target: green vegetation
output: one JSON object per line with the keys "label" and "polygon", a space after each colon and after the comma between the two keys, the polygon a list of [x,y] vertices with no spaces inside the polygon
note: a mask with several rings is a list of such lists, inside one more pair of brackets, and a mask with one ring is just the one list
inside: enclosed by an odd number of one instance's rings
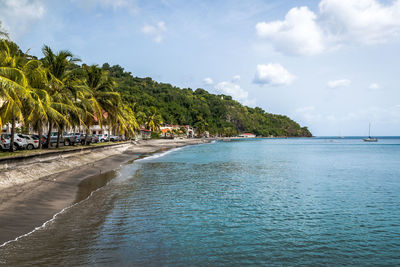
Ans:
{"label": "green vegetation", "polygon": [[[13,150],[14,136],[17,121],[23,124],[22,132],[28,132],[31,126],[41,137],[46,129],[51,133],[54,127],[58,129],[58,148],[61,133],[66,130],[82,126],[88,134],[91,125],[98,124],[102,127],[107,125],[116,135],[134,136],[136,131],[142,126],[157,133],[162,123],[192,125],[200,134],[206,131],[213,135],[232,136],[242,132],[249,132],[263,136],[312,136],[309,131],[286,116],[270,114],[259,108],[246,107],[235,101],[229,96],[211,94],[200,88],[194,91],[189,88],[181,89],[168,84],[155,82],[150,78],[142,78],[134,77],[118,65],[114,66],[105,63],[101,68],[96,65],[77,64],[81,61],[66,50],[55,52],[48,46],[42,47],[43,57],[39,59],[21,51],[16,44],[7,39],[0,39],[0,126],[11,123],[11,151]],[[7,33],[0,31],[0,36],[7,37]]]}
{"label": "green vegetation", "polygon": [[107,71],[112,78],[114,78],[117,83],[116,91],[120,92],[123,99],[129,103],[136,103],[134,110],[137,114],[142,112],[147,113],[155,107],[160,113],[164,122],[172,124],[187,125],[191,125],[195,127],[198,132],[208,131],[213,135],[233,136],[241,132],[249,132],[263,136],[312,136],[307,127],[303,127],[286,116],[267,113],[259,107],[252,108],[241,105],[230,96],[224,95],[217,95],[211,94],[202,89],[193,90],[189,88],[181,89],[168,84],[155,82],[150,78],[143,78],[133,77],[131,73],[127,72],[119,65],[113,66],[105,63],[102,68]]}
{"label": "green vegetation", "polygon": [[13,151],[16,123],[20,122],[27,128],[32,127],[39,135],[39,148],[41,145],[43,130],[47,128],[49,136],[54,126],[58,128],[57,148],[59,144],[59,137],[63,130],[83,127],[89,133],[90,126],[97,123],[102,127],[106,125],[117,135],[134,136],[136,131],[139,127],[130,104],[122,101],[120,94],[114,91],[115,83],[104,70],[95,65],[89,66],[84,64],[80,66],[75,63],[80,60],[73,57],[72,53],[65,50],[54,53],[48,46],[44,46],[42,50],[44,57],[40,60],[26,53],[22,52],[16,44],[8,40],[0,40],[0,126],[11,122],[11,130],[10,151]]}

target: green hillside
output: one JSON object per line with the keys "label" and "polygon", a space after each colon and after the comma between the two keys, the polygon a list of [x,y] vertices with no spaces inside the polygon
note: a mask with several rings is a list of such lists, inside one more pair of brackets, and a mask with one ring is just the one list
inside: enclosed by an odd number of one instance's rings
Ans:
{"label": "green hillside", "polygon": [[107,71],[110,76],[114,78],[117,83],[116,91],[120,92],[124,100],[128,103],[135,103],[133,107],[136,115],[151,113],[151,109],[155,107],[162,117],[164,122],[170,124],[191,125],[201,132],[208,131],[212,134],[219,134],[227,136],[235,135],[241,132],[249,132],[263,136],[287,136],[291,137],[302,136],[308,137],[313,136],[306,127],[302,127],[297,123],[286,116],[273,114],[269,113],[258,107],[254,108],[247,107],[232,99],[232,96],[211,94],[205,90],[200,88],[195,90],[188,88],[181,89],[166,83],[159,83],[149,78],[143,78],[133,77],[131,73],[125,72],[123,68],[118,65],[112,66],[106,63],[101,67]]}

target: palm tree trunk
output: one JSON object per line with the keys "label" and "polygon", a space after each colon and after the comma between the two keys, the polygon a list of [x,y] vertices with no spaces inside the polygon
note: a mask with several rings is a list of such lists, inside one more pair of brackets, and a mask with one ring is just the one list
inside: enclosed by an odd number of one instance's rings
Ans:
{"label": "palm tree trunk", "polygon": [[42,123],[40,123],[38,128],[39,142],[38,148],[41,149],[42,147],[42,140],[43,136],[42,131]]}
{"label": "palm tree trunk", "polygon": [[51,139],[52,125],[53,127],[51,120],[49,120],[49,126],[47,138],[47,143],[49,149],[51,145]]}
{"label": "palm tree trunk", "polygon": [[12,115],[12,119],[11,134],[10,143],[10,147],[9,151],[12,152],[13,152],[14,148],[14,142],[15,126],[15,117],[13,113]]}
{"label": "palm tree trunk", "polygon": [[[59,129],[57,135],[57,141],[56,148],[59,148],[60,141],[61,129]],[[59,128],[61,128],[60,125]]]}
{"label": "palm tree trunk", "polygon": [[89,127],[86,131],[86,133],[84,141],[84,145],[87,145],[88,134],[90,130],[89,131]]}

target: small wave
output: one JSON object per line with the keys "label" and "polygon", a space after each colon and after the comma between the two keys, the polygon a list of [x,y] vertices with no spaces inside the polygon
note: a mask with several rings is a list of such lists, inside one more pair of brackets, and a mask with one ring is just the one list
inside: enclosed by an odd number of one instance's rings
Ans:
{"label": "small wave", "polygon": [[[88,200],[94,193],[103,188],[105,187],[103,186],[93,191],[88,197],[81,201],[73,204],[64,208],[60,211],[54,214],[52,218],[47,221],[45,221],[42,225],[35,228],[31,231],[6,242],[0,245],[0,249],[1,248],[13,242],[15,242],[24,237],[28,236],[37,231],[44,228],[47,225],[55,220],[57,216],[63,213],[73,207],[83,202]],[[177,147],[179,148],[174,148],[161,153],[157,153],[153,155],[140,159],[135,160],[133,163],[135,163],[139,161],[144,161],[156,159],[164,156],[168,154],[179,150],[185,147]],[[136,171],[138,168],[138,166],[135,166],[131,169],[127,170],[123,168],[118,170],[115,179],[113,179],[109,182],[113,181],[118,180],[122,177],[126,176],[126,171],[132,173],[132,171]],[[215,141],[215,140],[211,142],[212,143],[216,142]]]}
{"label": "small wave", "polygon": [[161,153],[157,153],[153,155],[136,160],[136,162],[141,161],[153,160],[164,156],[171,153],[179,150],[183,148],[184,147],[177,147],[179,148],[174,148]]}
{"label": "small wave", "polygon": [[91,193],[88,197],[81,201],[73,204],[64,208],[60,211],[54,214],[52,218],[47,221],[45,221],[42,225],[35,228],[31,231],[27,233],[17,237],[14,239],[7,241],[4,243],[0,245],[0,249],[1,248],[13,242],[15,242],[24,237],[28,236],[37,231],[44,228],[47,225],[55,220],[57,216],[63,213],[73,207],[83,202],[88,200],[94,193],[103,188],[104,187],[100,187],[92,192]]}

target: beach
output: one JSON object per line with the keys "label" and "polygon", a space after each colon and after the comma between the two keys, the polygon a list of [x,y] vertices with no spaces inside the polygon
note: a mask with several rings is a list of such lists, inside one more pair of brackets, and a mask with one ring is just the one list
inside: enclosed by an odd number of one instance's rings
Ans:
{"label": "beach", "polygon": [[0,163],[0,245],[30,232],[39,227],[65,208],[77,203],[86,198],[95,190],[105,185],[114,177],[117,170],[122,166],[140,157],[144,157],[153,153],[187,145],[200,144],[211,141],[204,139],[177,139],[171,140],[160,139],[156,140],[143,140],[136,143],[127,143],[114,146],[105,147],[101,149],[72,152],[35,158],[35,157],[10,163]]}

